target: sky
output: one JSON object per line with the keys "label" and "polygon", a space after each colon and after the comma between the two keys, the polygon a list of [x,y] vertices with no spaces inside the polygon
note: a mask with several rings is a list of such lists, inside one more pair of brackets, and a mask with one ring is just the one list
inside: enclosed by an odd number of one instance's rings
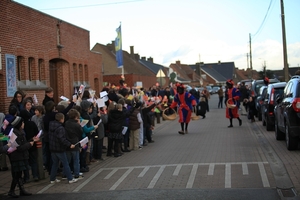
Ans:
{"label": "sky", "polygon": [[[194,64],[198,62],[210,63],[223,62],[234,62],[236,67],[240,69],[247,69],[250,65],[250,37],[252,52],[252,68],[261,72],[265,63],[267,70],[274,70],[283,69],[283,48],[281,10],[280,0],[150,0],[53,0],[49,1],[25,0],[14,0],[17,2],[90,31],[90,48],[99,43],[105,45],[114,41],[117,35],[116,30],[121,24],[122,30],[122,47],[124,51],[130,52],[130,46],[134,46],[134,53],[138,53],[140,57],[153,58],[154,63],[168,67],[172,63],[179,61],[183,64]],[[300,67],[300,27],[297,21],[300,19],[300,0],[284,0],[285,25],[288,63],[290,67]]]}

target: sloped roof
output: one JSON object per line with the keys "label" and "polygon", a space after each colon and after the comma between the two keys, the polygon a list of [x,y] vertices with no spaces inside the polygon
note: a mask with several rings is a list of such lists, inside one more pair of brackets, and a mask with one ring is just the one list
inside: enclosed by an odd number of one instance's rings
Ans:
{"label": "sloped roof", "polygon": [[[202,70],[208,74],[213,78],[219,82],[229,80],[227,79],[232,79],[233,77],[235,66],[234,62],[220,62],[218,63],[201,63],[201,70]],[[190,65],[191,68],[195,70],[196,70],[196,65]]]}
{"label": "sloped roof", "polygon": [[[192,69],[189,65],[183,64],[180,63],[180,61],[176,61],[176,63],[174,63],[170,64],[170,68],[172,68],[178,74],[180,78],[191,81],[198,81],[200,79],[199,75],[196,74],[194,69]],[[192,79],[194,78],[195,80]]]}
{"label": "sloped roof", "polygon": [[[155,74],[157,74],[160,69],[162,69],[164,72],[165,74],[168,70],[168,68],[162,65],[157,64],[152,62],[153,61],[149,61],[144,59],[140,59],[139,62]],[[168,75],[167,73],[166,76]]]}
{"label": "sloped roof", "polygon": [[[98,52],[102,54],[103,62],[103,71],[104,75],[111,75],[120,74],[122,73],[122,69],[117,67],[115,52],[111,50],[112,48],[112,44],[104,45],[97,43],[92,49],[92,51],[94,51]],[[154,73],[138,61],[131,58],[129,53],[125,51],[123,51],[123,56],[124,74],[136,74],[144,76],[147,76],[154,75]]]}

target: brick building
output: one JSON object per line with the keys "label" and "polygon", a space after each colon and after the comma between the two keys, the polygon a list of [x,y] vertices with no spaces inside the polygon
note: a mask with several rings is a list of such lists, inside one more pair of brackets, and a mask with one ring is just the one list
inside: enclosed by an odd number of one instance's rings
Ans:
{"label": "brick building", "polygon": [[68,97],[72,96],[74,88],[83,84],[94,89],[98,94],[102,87],[102,55],[98,53],[90,51],[89,31],[43,13],[39,11],[10,0],[0,0],[0,6],[1,10],[0,15],[0,52],[1,56],[0,63],[0,89],[2,94],[0,97],[0,112],[7,112],[8,107],[13,95],[16,90],[23,90],[29,96],[37,95],[40,104],[44,97],[44,91],[46,87],[50,86],[54,89],[55,99],[57,103],[61,95]]}

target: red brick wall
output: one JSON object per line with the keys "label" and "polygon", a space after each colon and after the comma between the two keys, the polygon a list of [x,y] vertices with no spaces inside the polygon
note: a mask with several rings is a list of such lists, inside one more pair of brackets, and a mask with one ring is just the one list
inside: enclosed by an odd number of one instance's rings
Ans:
{"label": "red brick wall", "polygon": [[[90,51],[89,31],[78,27],[38,11],[9,0],[0,0],[0,6],[1,10],[0,15],[0,38],[2,69],[0,72],[0,91],[3,93],[0,96],[0,112],[6,112],[11,98],[6,98],[5,54],[10,54],[23,57],[21,72],[21,80],[29,80],[28,59],[32,57],[31,78],[36,80],[39,76],[39,60],[43,60],[44,66],[41,72],[42,81],[45,81],[46,85],[50,87],[50,82],[49,61],[59,61],[57,64],[58,86],[55,94],[69,96],[73,93],[73,82],[80,77],[78,68],[75,78],[73,74],[73,65],[77,66],[82,65],[86,70],[82,75],[83,81],[88,83],[93,88],[102,81],[102,77],[101,68],[102,58],[101,54],[97,54]],[[30,87],[26,93],[30,95],[34,92],[39,94],[39,98],[44,98],[44,89],[31,91]],[[58,48],[58,39],[63,48]],[[59,32],[60,37],[57,36]],[[95,79],[100,81],[94,81]]]}

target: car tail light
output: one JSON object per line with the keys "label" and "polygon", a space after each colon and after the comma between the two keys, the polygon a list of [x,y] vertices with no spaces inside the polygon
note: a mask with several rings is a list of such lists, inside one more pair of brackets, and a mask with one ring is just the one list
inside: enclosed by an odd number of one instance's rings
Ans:
{"label": "car tail light", "polygon": [[292,105],[293,109],[297,112],[300,112],[300,98],[295,98],[293,102],[292,101]]}
{"label": "car tail light", "polygon": [[270,98],[270,105],[273,105],[274,103],[274,88],[272,88]]}

